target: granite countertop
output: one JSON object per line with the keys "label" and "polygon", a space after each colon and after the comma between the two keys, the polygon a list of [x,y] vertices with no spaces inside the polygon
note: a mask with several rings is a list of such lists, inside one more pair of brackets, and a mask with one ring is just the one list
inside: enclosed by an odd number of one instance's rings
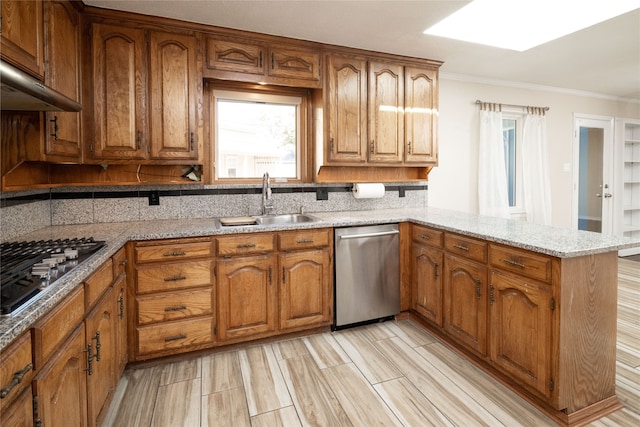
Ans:
{"label": "granite countertop", "polygon": [[408,221],[427,226],[525,249],[561,258],[566,258],[615,251],[640,245],[640,240],[636,240],[556,227],[534,225],[521,221],[500,219],[434,208],[412,208],[408,209],[388,209],[369,211],[326,212],[308,214],[320,220],[316,222],[281,225],[273,225],[221,227],[217,219],[170,220],[54,226],[49,227],[26,234],[13,240],[36,240],[93,236],[97,240],[104,240],[107,245],[59,280],[37,301],[16,316],[0,318],[0,351],[58,303],[128,241],[192,237],[265,231],[278,231],[309,228],[355,226]]}

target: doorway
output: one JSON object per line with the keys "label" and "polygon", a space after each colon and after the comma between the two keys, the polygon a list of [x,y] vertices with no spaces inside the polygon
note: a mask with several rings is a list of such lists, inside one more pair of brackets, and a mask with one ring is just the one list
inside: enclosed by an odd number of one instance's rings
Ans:
{"label": "doorway", "polygon": [[575,114],[574,119],[574,180],[574,199],[573,220],[574,228],[613,235],[613,118],[607,117],[599,117]]}

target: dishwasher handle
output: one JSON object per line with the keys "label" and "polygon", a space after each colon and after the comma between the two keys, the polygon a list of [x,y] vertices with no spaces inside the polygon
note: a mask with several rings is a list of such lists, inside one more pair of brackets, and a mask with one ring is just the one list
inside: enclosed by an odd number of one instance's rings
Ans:
{"label": "dishwasher handle", "polygon": [[399,234],[399,230],[391,230],[393,231],[376,232],[372,233],[352,234],[341,235],[338,237],[342,240],[343,239],[355,239],[360,238],[379,237],[383,236]]}

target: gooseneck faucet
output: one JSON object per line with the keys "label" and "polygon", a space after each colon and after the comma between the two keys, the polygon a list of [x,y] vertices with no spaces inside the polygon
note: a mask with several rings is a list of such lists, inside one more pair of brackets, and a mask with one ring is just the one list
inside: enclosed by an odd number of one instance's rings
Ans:
{"label": "gooseneck faucet", "polygon": [[265,172],[263,175],[262,190],[262,215],[273,215],[275,209],[273,204],[272,193],[270,186],[269,179],[270,181],[269,173]]}

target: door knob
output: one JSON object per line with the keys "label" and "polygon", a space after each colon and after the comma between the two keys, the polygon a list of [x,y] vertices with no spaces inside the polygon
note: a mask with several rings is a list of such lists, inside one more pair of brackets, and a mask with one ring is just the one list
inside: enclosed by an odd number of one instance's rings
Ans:
{"label": "door knob", "polygon": [[612,194],[610,193],[604,193],[604,197],[607,198],[611,198],[612,196]]}

